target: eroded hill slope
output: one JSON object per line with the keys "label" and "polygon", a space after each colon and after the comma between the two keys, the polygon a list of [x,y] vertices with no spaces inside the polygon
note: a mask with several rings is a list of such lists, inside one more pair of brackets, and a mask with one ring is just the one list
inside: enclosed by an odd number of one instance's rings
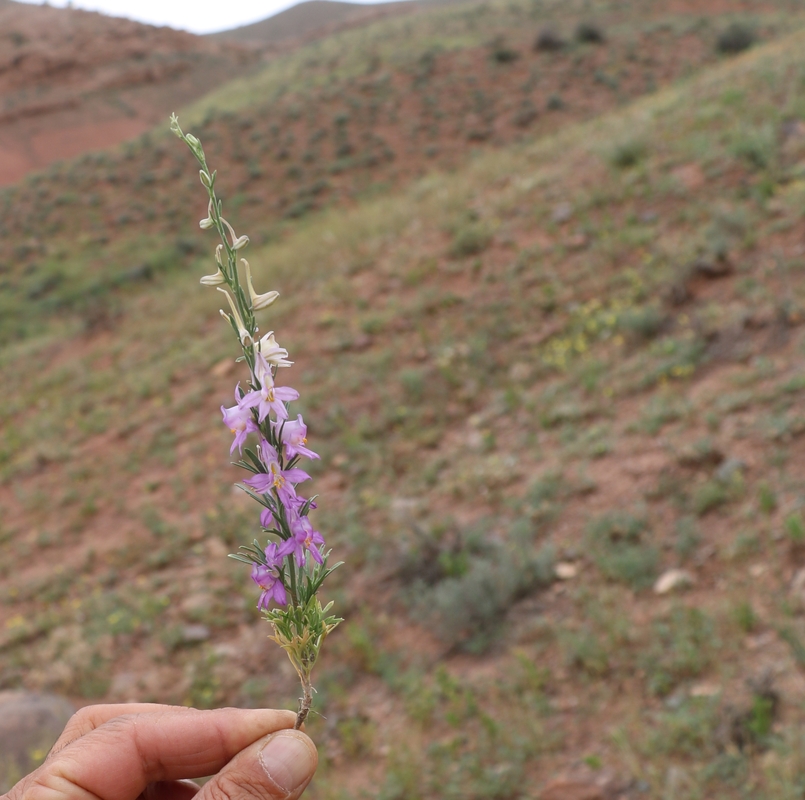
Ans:
{"label": "eroded hill slope", "polygon": [[212,88],[246,71],[258,61],[255,51],[226,42],[217,42],[165,27],[159,28],[91,12],[9,2],[0,6],[0,186],[8,185],[49,164],[136,137],[163,119],[170,109],[209,92]]}
{"label": "eroded hill slope", "polygon": [[[333,595],[348,621],[331,642],[318,682],[321,714],[310,728],[324,755],[314,792],[324,797],[359,793],[382,797],[520,797],[568,771],[590,796],[649,797],[790,798],[801,793],[805,633],[802,417],[805,298],[805,78],[802,33],[765,45],[625,107],[545,136],[483,153],[453,172],[435,171],[401,189],[289,220],[267,245],[259,244],[259,211],[230,188],[226,215],[255,241],[248,252],[260,288],[282,291],[264,321],[297,362],[286,379],[299,390],[312,444],[323,456],[312,470],[320,505],[317,522],[347,566],[334,576]],[[62,316],[2,350],[2,456],[3,594],[0,609],[1,685],[54,689],[80,697],[288,706],[297,689],[281,654],[267,647],[247,576],[223,555],[257,533],[252,512],[229,487],[237,475],[225,462],[230,439],[216,412],[241,377],[213,291],[193,285],[212,262],[207,254],[188,270],[165,269],[129,292],[109,286],[84,318]],[[157,236],[164,221],[146,215],[153,180],[139,186],[144,228]],[[208,150],[226,191],[230,159],[217,157],[214,135]],[[170,180],[197,182],[191,162],[177,163]],[[171,211],[166,199],[163,212],[176,231],[191,202]],[[655,593],[656,579],[678,569],[673,590]],[[72,289],[67,280],[50,290],[56,299]],[[163,145],[131,150],[130,161]],[[38,321],[48,306],[31,305]]]}

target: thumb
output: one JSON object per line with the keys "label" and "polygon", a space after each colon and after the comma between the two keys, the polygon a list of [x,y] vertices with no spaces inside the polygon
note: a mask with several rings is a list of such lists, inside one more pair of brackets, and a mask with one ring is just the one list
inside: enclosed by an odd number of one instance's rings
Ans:
{"label": "thumb", "polygon": [[297,800],[311,780],[318,764],[317,752],[312,740],[299,730],[282,730],[249,746],[230,761],[228,765],[204,786],[194,800]]}

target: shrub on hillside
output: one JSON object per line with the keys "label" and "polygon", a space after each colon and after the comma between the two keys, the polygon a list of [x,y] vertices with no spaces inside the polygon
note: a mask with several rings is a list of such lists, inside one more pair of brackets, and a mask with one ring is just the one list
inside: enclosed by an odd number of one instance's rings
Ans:
{"label": "shrub on hillside", "polygon": [[775,162],[778,146],[775,132],[771,124],[762,127],[741,129],[737,131],[730,147],[732,154],[746,162],[749,167],[756,170],[763,170],[769,168]]}
{"label": "shrub on hillside", "polygon": [[538,52],[555,52],[561,50],[566,46],[566,42],[555,28],[548,27],[542,29],[538,34],[534,42],[533,49]]}
{"label": "shrub on hillside", "polygon": [[601,571],[607,578],[624,583],[637,590],[651,586],[656,576],[659,559],[659,551],[648,541],[650,533],[646,521],[626,512],[617,511],[608,513],[591,521],[587,528],[587,537],[593,559]]}
{"label": "shrub on hillside", "polygon": [[455,257],[466,257],[480,254],[490,245],[493,237],[491,232],[485,224],[478,222],[472,222],[458,229],[455,234],[450,250],[450,254]]}
{"label": "shrub on hillside", "polygon": [[716,50],[720,53],[727,55],[732,55],[744,51],[753,45],[756,41],[756,35],[753,29],[744,23],[734,22],[724,29],[718,37],[716,44]]}
{"label": "shrub on hillside", "polygon": [[483,521],[468,530],[436,527],[430,532],[415,527],[416,538],[411,549],[404,556],[398,575],[408,587],[412,612],[418,619],[431,619],[445,644],[475,653],[484,652],[500,634],[508,611],[512,604],[529,593],[552,583],[555,558],[553,548],[548,544],[537,550],[533,545],[535,530],[532,520],[523,518],[513,522],[502,541],[489,539],[488,523]]}
{"label": "shrub on hillside", "polygon": [[618,327],[634,342],[643,342],[654,338],[661,332],[666,320],[664,316],[656,306],[650,305],[630,308],[621,313],[618,318]]}
{"label": "shrub on hillside", "polygon": [[562,98],[559,94],[552,94],[548,97],[546,105],[547,110],[552,111],[557,111],[562,110],[565,106],[564,102]]}
{"label": "shrub on hillside", "polygon": [[576,28],[575,33],[575,37],[578,42],[593,44],[600,44],[605,42],[605,36],[601,27],[592,22],[587,21],[585,22],[580,22]]}
{"label": "shrub on hillside", "polygon": [[662,696],[669,695],[680,682],[698,677],[712,664],[716,644],[713,620],[705,613],[697,608],[676,607],[665,617],[655,620],[652,640],[642,654],[642,667],[645,674],[648,689],[651,694]]}
{"label": "shrub on hillside", "polygon": [[635,139],[630,139],[614,145],[609,158],[611,164],[618,168],[625,169],[636,165],[646,155],[646,146],[642,141]]}
{"label": "shrub on hillside", "polygon": [[508,64],[517,60],[521,53],[506,43],[505,39],[501,38],[497,38],[491,43],[490,50],[491,59],[496,63],[501,64]]}
{"label": "shrub on hillside", "polygon": [[555,557],[549,545],[536,552],[528,552],[523,549],[500,546],[483,555],[471,558],[462,574],[449,577],[437,584],[427,595],[427,607],[434,616],[445,642],[474,653],[484,653],[500,633],[508,610],[515,601],[529,593],[552,582]]}

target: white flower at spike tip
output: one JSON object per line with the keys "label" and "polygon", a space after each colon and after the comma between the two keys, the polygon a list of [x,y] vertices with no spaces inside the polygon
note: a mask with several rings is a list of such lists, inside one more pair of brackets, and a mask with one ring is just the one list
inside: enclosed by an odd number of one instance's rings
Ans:
{"label": "white flower at spike tip", "polygon": [[268,307],[275,302],[279,295],[278,291],[272,291],[259,295],[255,292],[252,281],[250,266],[247,260],[242,258],[241,261],[245,269],[249,294],[253,310],[260,310]]}
{"label": "white flower at spike tip", "polygon": [[[241,316],[231,296],[228,291],[219,287],[217,291],[224,293],[230,306],[232,313],[231,319],[234,319],[238,332],[239,337],[242,344],[245,344],[246,340],[252,338],[245,326]],[[222,310],[220,310],[220,314],[225,318],[229,319],[230,317]]]}
{"label": "white flower at spike tip", "polygon": [[287,361],[288,352],[286,349],[279,347],[274,337],[274,332],[270,331],[262,337],[254,346],[256,351],[260,353],[268,364],[278,367],[289,367],[295,362]]}

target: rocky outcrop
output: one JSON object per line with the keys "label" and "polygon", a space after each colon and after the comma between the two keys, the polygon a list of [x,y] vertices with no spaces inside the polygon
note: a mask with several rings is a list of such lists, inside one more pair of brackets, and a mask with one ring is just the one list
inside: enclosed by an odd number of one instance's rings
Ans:
{"label": "rocky outcrop", "polygon": [[0,692],[0,793],[4,793],[20,778],[38,765],[55,742],[75,709],[71,702],[60,696],[19,691],[11,692]]}

